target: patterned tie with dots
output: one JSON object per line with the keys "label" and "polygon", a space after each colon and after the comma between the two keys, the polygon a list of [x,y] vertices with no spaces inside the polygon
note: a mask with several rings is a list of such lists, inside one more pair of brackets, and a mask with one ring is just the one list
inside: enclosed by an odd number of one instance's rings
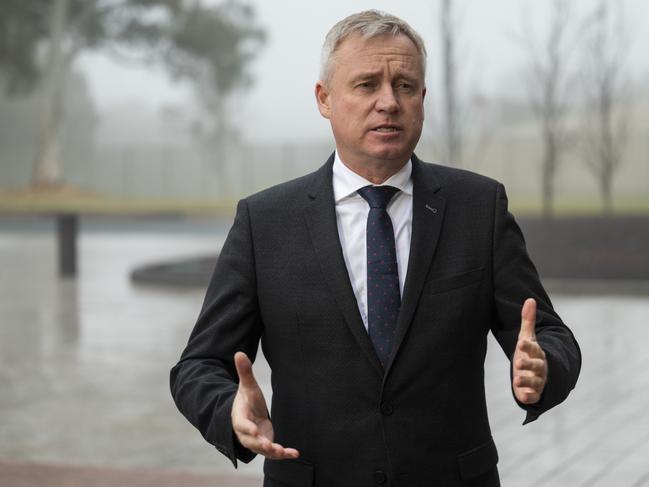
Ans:
{"label": "patterned tie with dots", "polygon": [[367,255],[367,294],[368,316],[368,332],[377,354],[383,366],[386,366],[394,343],[397,321],[400,305],[400,294],[398,272],[393,226],[389,215],[386,209],[389,202],[399,189],[391,186],[367,186],[358,190],[359,195],[367,201],[370,207],[367,222],[366,243]]}

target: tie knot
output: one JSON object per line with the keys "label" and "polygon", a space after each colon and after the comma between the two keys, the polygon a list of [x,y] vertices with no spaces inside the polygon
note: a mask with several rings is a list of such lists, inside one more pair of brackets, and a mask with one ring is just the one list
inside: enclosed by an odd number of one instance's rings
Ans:
{"label": "tie knot", "polygon": [[388,204],[392,198],[399,190],[398,188],[390,186],[366,186],[358,190],[358,193],[367,201],[371,208],[377,208],[386,209]]}

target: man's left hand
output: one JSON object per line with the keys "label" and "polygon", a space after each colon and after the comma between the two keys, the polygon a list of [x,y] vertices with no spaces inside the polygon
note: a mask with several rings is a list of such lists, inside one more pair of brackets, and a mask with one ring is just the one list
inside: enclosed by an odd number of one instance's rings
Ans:
{"label": "man's left hand", "polygon": [[536,340],[535,330],[536,316],[536,301],[530,297],[524,303],[521,314],[521,326],[512,363],[513,371],[513,389],[516,399],[523,404],[536,404],[540,399],[547,381],[547,360],[543,350]]}

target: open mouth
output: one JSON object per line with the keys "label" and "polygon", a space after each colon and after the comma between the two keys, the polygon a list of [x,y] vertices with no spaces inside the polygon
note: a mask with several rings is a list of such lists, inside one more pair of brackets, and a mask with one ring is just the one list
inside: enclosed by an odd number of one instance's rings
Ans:
{"label": "open mouth", "polygon": [[394,133],[399,132],[402,130],[399,126],[393,125],[382,125],[372,129],[372,131],[380,133]]}

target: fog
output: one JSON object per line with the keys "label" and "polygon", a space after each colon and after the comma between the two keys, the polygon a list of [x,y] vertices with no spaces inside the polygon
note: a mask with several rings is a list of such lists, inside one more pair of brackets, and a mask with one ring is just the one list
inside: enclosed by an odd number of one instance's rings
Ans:
{"label": "fog", "polygon": [[[649,3],[645,0],[608,0],[609,5],[624,5],[626,44],[619,52],[621,81],[611,117],[624,136],[615,140],[623,149],[611,175],[612,201],[607,199],[586,149],[600,149],[601,134],[587,125],[602,122],[597,106],[586,104],[583,79],[566,92],[573,105],[559,118],[562,155],[552,176],[554,213],[544,212],[544,120],[530,108],[530,53],[523,40],[547,36],[552,0],[455,0],[463,160],[443,160],[443,137],[439,0],[362,1],[240,0],[252,4],[267,37],[251,64],[252,85],[234,94],[226,111],[232,130],[222,130],[218,114],[210,119],[195,84],[173,82],[164,66],[137,64],[142,52],[114,52],[114,41],[95,51],[84,45],[57,90],[49,89],[50,112],[61,116],[43,130],[48,94],[41,79],[20,94],[0,90],[0,473],[1,485],[80,485],[94,480],[114,485],[234,485],[232,464],[205,442],[177,411],[168,390],[169,368],[177,361],[199,310],[212,264],[226,237],[238,198],[320,167],[334,147],[328,122],[319,115],[313,94],[324,36],[333,24],[349,14],[373,7],[404,18],[424,37],[428,51],[426,122],[417,153],[425,161],[453,164],[498,180],[506,186],[510,206],[525,235],[528,248],[558,312],[576,334],[585,356],[582,378],[567,404],[521,430],[522,413],[512,399],[507,359],[493,339],[489,345],[485,373],[492,430],[502,457],[499,467],[505,486],[647,486],[648,430],[642,426],[649,404],[649,357],[645,349],[649,301]],[[28,22],[1,23],[26,5],[62,5],[64,1],[0,1],[0,41],[36,31]],[[252,473],[250,485],[258,485],[263,463],[258,459],[235,473],[237,485]],[[262,387],[270,398],[271,372],[261,353],[255,366]],[[588,43],[578,35],[570,39],[576,54],[567,63],[579,75],[579,52]],[[599,0],[572,0],[576,18],[582,19]],[[44,181],[33,177],[43,161],[55,168]],[[41,56],[54,43],[50,35],[34,49]],[[7,55],[0,42],[0,83]],[[49,134],[51,153],[40,149]],[[148,270],[149,281],[135,278]],[[19,65],[27,56],[14,56]]]}
{"label": "fog", "polygon": [[[540,200],[543,147],[540,119],[530,109],[530,50],[525,42],[537,39],[536,53],[542,53],[551,24],[551,3],[531,0],[453,1],[456,43],[458,114],[464,139],[463,160],[453,161],[444,151],[442,63],[439,2],[335,1],[318,4],[294,0],[278,2],[251,0],[258,24],[268,36],[257,50],[248,70],[253,83],[228,95],[226,116],[220,119],[205,105],[207,97],[196,81],[173,82],[167,66],[140,63],[142,51],[117,52],[112,42],[99,49],[83,49],[74,62],[65,97],[59,163],[60,179],[65,183],[113,195],[141,197],[235,199],[278,182],[295,177],[318,167],[334,148],[328,122],[319,115],[314,98],[314,86],[318,76],[322,42],[331,25],[348,15],[370,7],[388,11],[408,21],[424,37],[428,52],[426,119],[417,154],[427,161],[456,164],[506,183],[513,201],[533,210]],[[649,42],[649,4],[640,0],[625,0],[607,5],[623,7],[624,44],[620,54],[620,84],[614,108],[626,126],[623,160],[614,178],[614,193],[626,208],[645,206],[649,187],[646,134],[649,129],[649,62],[645,52]],[[0,97],[0,189],[30,185],[38,159],[39,90],[24,98]],[[572,146],[564,154],[555,177],[557,199],[570,205],[597,206],[600,192],[598,177],[585,163],[584,115],[593,107],[585,107],[580,79],[573,80],[573,86],[565,91],[573,105],[563,117]],[[591,13],[598,0],[572,1],[574,32],[569,40],[570,55],[563,61],[577,79],[587,42],[583,37],[586,14]],[[221,130],[218,120],[226,120],[229,130]]]}
{"label": "fog", "polygon": [[[276,2],[253,0],[259,22],[268,31],[268,38],[253,64],[254,83],[251,89],[240,94],[236,99],[238,125],[246,139],[267,142],[279,142],[330,138],[328,125],[317,112],[312,89],[318,77],[320,50],[325,34],[332,25],[346,15],[365,9],[374,8],[387,11],[405,19],[424,37],[429,54],[427,78],[429,87],[429,111],[434,109],[440,60],[438,32],[438,2],[423,2],[414,0],[390,1],[354,1],[335,0],[318,4],[296,0]],[[522,71],[525,65],[527,55],[520,39],[528,22],[540,38],[547,29],[549,2],[526,0],[500,0],[487,2],[476,0],[463,0],[458,3],[457,19],[463,88],[468,92],[497,96],[524,95]],[[129,67],[119,64],[104,53],[85,54],[80,65],[90,84],[90,88],[100,113],[105,117],[121,105],[136,106],[154,111],[160,107],[179,107],[191,113],[194,102],[191,90],[185,85],[172,83],[163,71],[155,68]],[[623,0],[629,34],[629,70],[636,81],[649,78],[649,63],[645,54],[649,39],[646,24],[649,20],[649,4],[640,0]],[[575,1],[575,11],[580,15],[594,4],[592,0]]]}

